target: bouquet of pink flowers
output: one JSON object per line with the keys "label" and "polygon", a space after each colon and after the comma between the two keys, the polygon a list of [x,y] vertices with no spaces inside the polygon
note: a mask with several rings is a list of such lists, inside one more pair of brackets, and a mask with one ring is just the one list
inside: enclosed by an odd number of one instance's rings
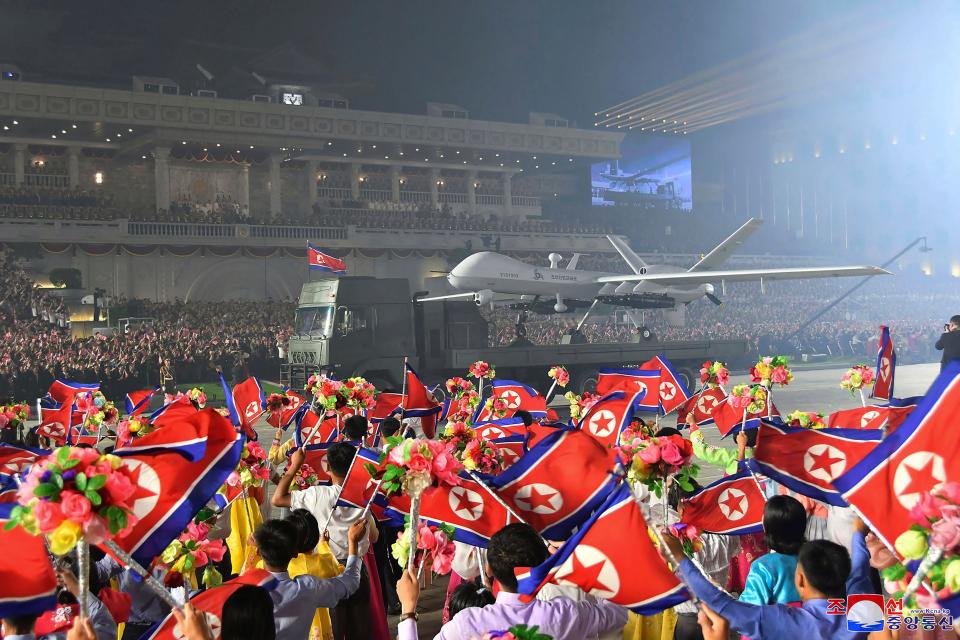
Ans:
{"label": "bouquet of pink flowers", "polygon": [[731,406],[741,410],[745,409],[748,414],[758,414],[766,410],[769,391],[761,385],[740,384],[733,387],[728,400]]}
{"label": "bouquet of pink flowers", "polygon": [[141,437],[153,431],[152,425],[145,419],[135,416],[121,420],[118,424],[116,443],[118,447],[128,446],[132,443],[134,439]]}
{"label": "bouquet of pink flowers", "polygon": [[349,378],[344,381],[340,389],[341,393],[345,397],[346,405],[351,408],[358,411],[362,409],[374,409],[376,406],[376,388],[364,378],[358,376]]}
{"label": "bouquet of pink flowers", "polygon": [[690,481],[696,477],[700,467],[692,463],[693,453],[693,445],[691,441],[679,435],[653,436],[647,433],[642,429],[638,431],[628,428],[621,434],[620,445],[615,448],[620,462],[626,470],[628,479],[633,482],[639,482],[645,485],[659,497],[663,494],[667,476],[673,476],[675,481],[685,490],[692,491],[694,487]]}
{"label": "bouquet of pink flowers", "polygon": [[12,511],[8,529],[18,525],[34,535],[42,534],[46,536],[50,550],[57,555],[63,555],[71,551],[81,539],[94,544],[99,544],[118,536],[126,535],[137,522],[132,507],[136,484],[129,467],[123,464],[119,457],[100,453],[94,448],[61,447],[32,465],[17,493],[18,504]]}
{"label": "bouquet of pink flowers", "polygon": [[0,430],[8,428],[16,429],[25,421],[30,417],[30,406],[25,403],[14,403],[12,404],[0,405]]}
{"label": "bouquet of pink flowers", "polygon": [[308,378],[305,387],[306,392],[314,397],[315,403],[326,412],[334,412],[346,406],[346,400],[341,391],[343,384],[341,381],[330,378],[324,375],[313,375]]}
{"label": "bouquet of pink flowers", "polygon": [[578,395],[569,390],[563,397],[569,402],[570,408],[570,415],[574,422],[578,422],[601,397],[597,394],[586,391]]}
{"label": "bouquet of pink flowers", "polygon": [[319,485],[320,481],[319,477],[313,467],[308,464],[304,463],[298,470],[293,482],[291,486],[291,490],[302,490],[310,487]]}
{"label": "bouquet of pink flowers", "polygon": [[226,553],[226,546],[222,540],[209,540],[210,527],[204,523],[195,524],[191,522],[183,533],[166,547],[155,562],[155,566],[168,570],[163,581],[167,587],[177,587],[193,582],[184,578],[197,569],[204,568],[201,581],[204,586],[211,588],[222,584],[222,575],[211,563],[221,561]]}
{"label": "bouquet of pink flowers", "polygon": [[484,405],[485,410],[489,412],[493,415],[495,419],[500,419],[505,417],[510,410],[507,401],[503,398],[499,396],[491,396],[486,401]]}
{"label": "bouquet of pink flowers", "polygon": [[670,526],[670,531],[672,535],[680,540],[686,555],[691,556],[703,548],[703,543],[699,531],[695,526],[683,523],[676,523]]}
{"label": "bouquet of pink flowers", "polygon": [[548,369],[548,377],[554,380],[556,384],[562,388],[566,387],[570,380],[570,376],[568,371],[563,365],[557,365]]}
{"label": "bouquet of pink flowers", "polygon": [[539,632],[539,626],[528,627],[527,625],[515,625],[506,630],[492,631],[486,633],[481,636],[475,636],[470,640],[552,640],[552,636],[547,635]]}
{"label": "bouquet of pink flowers", "polygon": [[786,356],[780,355],[771,357],[767,356],[760,359],[750,370],[751,378],[751,382],[760,384],[768,389],[773,385],[786,386],[793,380],[793,375],[789,367],[789,360]]}
{"label": "bouquet of pink flowers", "polygon": [[447,391],[451,396],[456,397],[468,391],[476,389],[473,383],[466,379],[461,377],[454,377],[447,380],[445,384]]}
{"label": "bouquet of pink flowers", "polygon": [[241,458],[236,469],[228,476],[226,483],[232,487],[240,486],[245,489],[252,487],[261,487],[269,478],[269,464],[267,454],[256,441],[247,441],[244,445]]}
{"label": "bouquet of pink flowers", "polygon": [[425,489],[442,484],[455,486],[460,484],[459,472],[464,468],[452,451],[452,445],[439,440],[417,439],[391,437],[386,439],[387,447],[380,458],[380,469],[369,463],[364,466],[372,477],[382,478],[382,489],[387,496],[401,491],[411,497],[420,495]]}
{"label": "bouquet of pink flowers", "polygon": [[786,416],[785,419],[788,425],[794,427],[798,427],[812,429],[823,429],[828,427],[824,420],[825,415],[821,413],[798,411],[794,411]]}
{"label": "bouquet of pink flowers", "polygon": [[[944,600],[960,593],[960,482],[949,481],[930,491],[923,493],[911,511],[912,526],[895,540],[894,547],[900,557],[908,561],[921,561],[913,573],[903,564],[895,564],[882,570],[881,574],[894,598],[905,597],[904,605],[926,609],[939,609],[938,600]],[[921,581],[932,586],[934,593],[918,585]]]}
{"label": "bouquet of pink flowers", "polygon": [[484,361],[476,361],[468,368],[469,375],[479,380],[486,379],[491,379],[495,378],[496,373],[493,367],[488,363]]}
{"label": "bouquet of pink flowers", "polygon": [[200,388],[196,387],[192,388],[184,394],[177,394],[177,399],[185,395],[194,405],[199,410],[204,408],[207,401],[207,397],[204,391]]}
{"label": "bouquet of pink flowers", "polygon": [[486,474],[496,474],[502,470],[502,460],[498,449],[485,439],[478,437],[475,431],[463,422],[448,423],[439,438],[448,444],[456,457],[468,471],[479,471]]}
{"label": "bouquet of pink flowers", "polygon": [[864,364],[858,364],[846,371],[842,377],[840,384],[841,388],[849,390],[852,396],[858,391],[862,390],[865,387],[871,386],[874,382],[874,370]]}
{"label": "bouquet of pink flowers", "polygon": [[715,388],[729,384],[729,371],[723,362],[717,361],[706,361],[703,365],[700,371],[700,380],[702,384],[711,388]]}
{"label": "bouquet of pink flowers", "polygon": [[265,404],[266,410],[275,415],[284,409],[290,406],[292,402],[292,398],[286,394],[280,393],[272,393],[267,396]]}
{"label": "bouquet of pink flowers", "polygon": [[445,386],[450,396],[450,405],[447,418],[450,423],[464,422],[468,425],[472,423],[473,416],[481,401],[480,395],[476,390],[472,382],[460,377],[455,377],[447,380]]}
{"label": "bouquet of pink flowers", "polygon": [[[455,552],[455,546],[453,542],[454,528],[446,523],[435,526],[420,523],[417,533],[417,551],[415,555],[419,556],[421,565],[430,567],[431,571],[439,575],[446,575],[450,573]],[[408,522],[405,529],[391,548],[392,555],[402,567],[410,564],[410,543],[412,536]]]}
{"label": "bouquet of pink flowers", "polygon": [[103,425],[111,425],[116,423],[119,414],[113,402],[107,400],[102,392],[97,390],[77,393],[74,399],[76,410],[83,414],[83,428],[97,430]]}

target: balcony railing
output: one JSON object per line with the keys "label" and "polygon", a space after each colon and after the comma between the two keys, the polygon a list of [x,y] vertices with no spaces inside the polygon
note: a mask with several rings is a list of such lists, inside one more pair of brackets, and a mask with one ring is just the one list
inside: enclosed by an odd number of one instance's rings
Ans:
{"label": "balcony railing", "polygon": [[[54,188],[60,188],[69,187],[70,181],[68,175],[48,174],[25,173],[23,177],[23,186],[30,186]],[[0,173],[0,185],[5,186],[16,186],[16,178],[14,173]]]}

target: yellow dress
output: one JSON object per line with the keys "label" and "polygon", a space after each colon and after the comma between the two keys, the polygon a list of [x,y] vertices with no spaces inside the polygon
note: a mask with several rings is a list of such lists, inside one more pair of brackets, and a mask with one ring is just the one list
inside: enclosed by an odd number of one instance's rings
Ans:
{"label": "yellow dress", "polygon": [[[262,521],[262,516],[259,505],[253,497],[249,496],[245,499],[241,496],[234,501],[230,509],[230,520],[231,530],[226,540],[227,545],[231,555],[231,573],[240,574],[247,552],[247,541],[255,529]],[[243,504],[246,499],[246,506]]]}
{"label": "yellow dress", "polygon": [[631,612],[627,624],[624,628],[623,635],[623,640],[672,640],[677,620],[677,616],[673,609],[668,609],[653,616],[641,616]]}
{"label": "yellow dress", "polygon": [[[310,554],[300,554],[289,563],[288,572],[291,578],[306,574],[322,578],[331,578],[341,574],[345,569],[333,556],[326,542],[321,540],[315,552]],[[315,612],[308,640],[333,640],[332,625],[328,609],[317,608]]]}

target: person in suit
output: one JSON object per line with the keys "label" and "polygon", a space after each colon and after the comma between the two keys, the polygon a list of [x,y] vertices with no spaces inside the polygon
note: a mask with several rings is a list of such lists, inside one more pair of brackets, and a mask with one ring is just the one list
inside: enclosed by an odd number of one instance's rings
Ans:
{"label": "person in suit", "polygon": [[944,332],[936,343],[935,348],[943,352],[941,363],[941,371],[949,361],[956,359],[960,359],[960,315],[955,315],[950,318],[949,323],[944,326]]}

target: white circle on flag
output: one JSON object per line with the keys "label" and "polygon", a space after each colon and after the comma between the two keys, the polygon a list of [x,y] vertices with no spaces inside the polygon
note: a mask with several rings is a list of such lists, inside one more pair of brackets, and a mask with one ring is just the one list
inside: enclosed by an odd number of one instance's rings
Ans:
{"label": "white circle on flag", "polygon": [[473,521],[477,520],[482,516],[484,508],[484,504],[482,496],[476,492],[461,486],[452,487],[448,495],[448,503],[453,513],[464,520]]}
{"label": "white circle on flag", "polygon": [[718,403],[717,399],[712,395],[701,395],[697,403],[697,408],[701,413],[708,414]]}
{"label": "white circle on flag", "polygon": [[244,410],[244,413],[247,418],[252,418],[256,416],[260,411],[260,405],[259,401],[255,400],[248,404]]}
{"label": "white circle on flag", "polygon": [[827,444],[815,444],[808,448],[804,455],[803,462],[804,468],[811,477],[826,482],[830,482],[843,473],[846,467],[846,455],[837,448]]}
{"label": "white circle on flag", "polygon": [[607,409],[601,409],[592,415],[588,421],[587,426],[588,430],[594,435],[600,438],[606,437],[612,434],[616,429],[616,415],[611,411]]}
{"label": "white circle on flag", "polygon": [[516,409],[520,407],[522,400],[520,396],[517,392],[510,390],[502,392],[501,398],[508,409]]}
{"label": "white circle on flag", "polygon": [[559,491],[548,485],[540,483],[534,483],[521,487],[513,497],[521,510],[542,515],[554,514],[563,507],[563,499]]}
{"label": "white circle on flag", "polygon": [[495,426],[484,427],[479,433],[481,438],[489,440],[497,439],[507,437],[507,433],[499,427],[494,425]]}
{"label": "white circle on flag", "polygon": [[29,456],[15,455],[1,464],[0,465],[0,473],[7,474],[18,474],[32,465],[33,461],[33,458]]}
{"label": "white circle on flag", "polygon": [[891,362],[888,357],[884,357],[881,359],[880,376],[885,382],[889,378],[891,369]]}
{"label": "white circle on flag", "polygon": [[895,471],[893,481],[895,494],[903,508],[909,510],[918,502],[921,494],[939,488],[946,479],[945,464],[943,457],[930,451],[918,451],[907,456],[900,462]]}
{"label": "white circle on flag", "polygon": [[558,582],[575,585],[581,588],[591,595],[600,598],[610,598],[619,593],[621,583],[619,575],[614,564],[608,556],[598,549],[590,545],[578,544],[572,554],[561,566],[556,575]]}
{"label": "white circle on flag", "polygon": [[668,381],[663,381],[660,386],[660,395],[662,399],[668,400],[672,400],[675,396],[677,392],[676,386],[672,382]]}
{"label": "white circle on flag", "polygon": [[156,505],[162,490],[162,484],[156,471],[148,464],[136,458],[122,458],[124,464],[129,468],[137,486],[131,510],[138,519],[142,519],[149,515]]}
{"label": "white circle on flag", "polygon": [[718,498],[718,505],[725,518],[731,521],[737,521],[745,517],[749,507],[749,503],[745,493],[738,489],[731,487],[723,490]]}
{"label": "white circle on flag", "polygon": [[636,380],[635,383],[637,387],[637,392],[645,392],[647,391],[647,387],[646,383],[640,380]]}
{"label": "white circle on flag", "polygon": [[[219,617],[210,612],[203,612],[206,621],[214,640],[220,638],[221,634],[221,623]],[[176,640],[186,640],[187,637],[181,628],[179,623],[176,623],[172,631],[172,634]]]}
{"label": "white circle on flag", "polygon": [[871,410],[862,414],[860,422],[860,427],[865,428],[873,421],[878,418],[881,414],[878,410]]}
{"label": "white circle on flag", "polygon": [[520,458],[519,454],[509,447],[499,447],[498,449],[502,459],[504,468],[511,466]]}

